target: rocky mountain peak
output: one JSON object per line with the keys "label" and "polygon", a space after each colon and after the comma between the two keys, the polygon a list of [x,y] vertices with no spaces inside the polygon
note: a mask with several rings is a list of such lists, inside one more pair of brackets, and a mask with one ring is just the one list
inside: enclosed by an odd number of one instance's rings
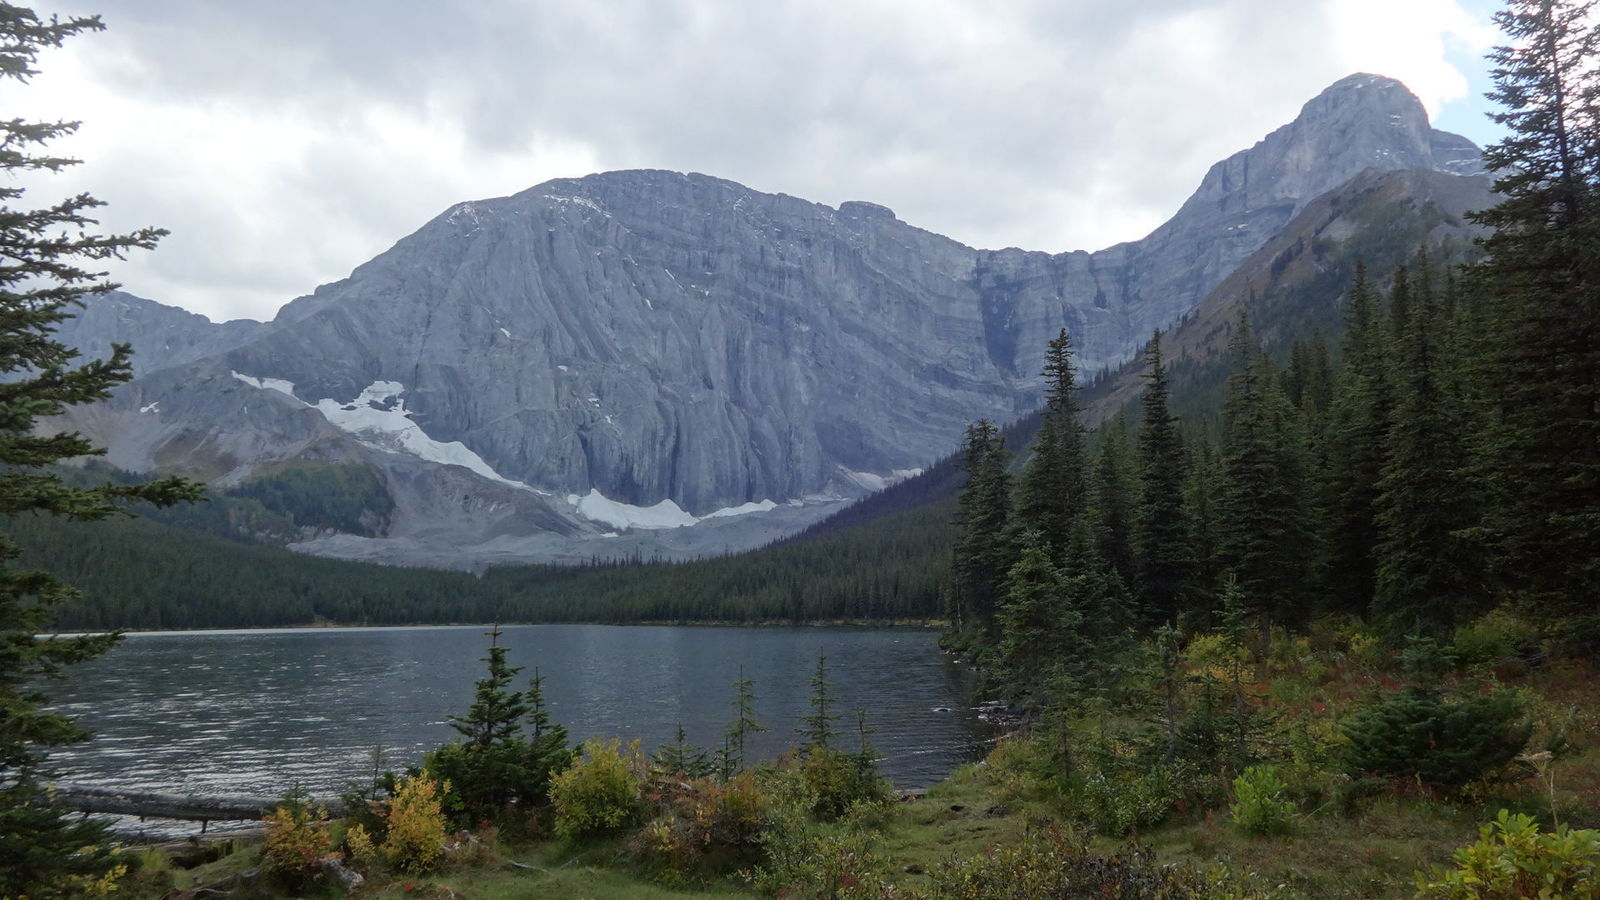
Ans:
{"label": "rocky mountain peak", "polygon": [[1225,214],[1243,214],[1269,207],[1280,207],[1288,216],[1298,212],[1311,199],[1343,183],[1366,169],[1429,169],[1463,176],[1483,173],[1479,151],[1468,139],[1431,128],[1423,104],[1399,80],[1360,72],[1337,81],[1304,105],[1294,121],[1272,132],[1254,146],[1214,165],[1183,211],[1209,207]]}
{"label": "rocky mountain peak", "polygon": [[1354,73],[1335,82],[1303,106],[1298,119],[1321,117],[1355,116],[1391,114],[1426,126],[1428,121],[1426,111],[1421,102],[1402,82],[1386,76],[1367,73]]}
{"label": "rocky mountain peak", "polygon": [[[1471,142],[1432,129],[1418,100],[1393,79],[1356,74],[1308,102],[1295,120],[1215,167],[1177,215],[1146,238],[1091,253],[976,249],[901,221],[886,207],[859,200],[828,206],[696,173],[633,169],[545,182],[511,196],[457,203],[344,279],[288,304],[272,323],[215,326],[181,311],[149,315],[151,358],[171,367],[143,374],[108,403],[72,423],[108,447],[113,462],[131,469],[173,468],[232,484],[298,460],[358,462],[381,470],[396,508],[385,536],[315,551],[414,562],[425,544],[450,544],[462,558],[579,558],[630,552],[696,554],[753,546],[794,529],[828,505],[908,474],[955,447],[966,424],[979,417],[1007,421],[1038,405],[1043,347],[1065,326],[1086,374],[1119,364],[1154,330],[1176,322],[1319,196],[1370,169],[1472,172],[1481,167]],[[85,318],[70,342],[88,346],[110,334],[138,337],[132,323]],[[187,330],[196,338],[179,343],[163,333]]]}

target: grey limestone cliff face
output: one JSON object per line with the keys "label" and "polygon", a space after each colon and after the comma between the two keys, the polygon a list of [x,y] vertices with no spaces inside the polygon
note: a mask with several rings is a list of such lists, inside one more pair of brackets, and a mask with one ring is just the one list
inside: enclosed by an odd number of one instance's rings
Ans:
{"label": "grey limestone cliff face", "polygon": [[[1307,104],[1297,120],[1215,167],[1175,217],[1145,239],[1089,254],[975,249],[907,224],[876,203],[846,202],[837,209],[696,174],[631,170],[552,181],[508,197],[457,204],[339,282],[289,303],[271,324],[193,339],[184,347],[211,347],[129,384],[103,418],[125,422],[96,434],[124,459],[244,478],[260,458],[355,453],[349,421],[335,428],[318,403],[345,420],[402,408],[433,448],[458,441],[500,480],[557,498],[596,490],[609,499],[645,507],[668,499],[695,516],[747,502],[799,500],[851,489],[851,473],[886,474],[923,465],[953,449],[965,425],[978,417],[1007,420],[1037,405],[1043,346],[1061,327],[1071,331],[1084,372],[1121,363],[1153,329],[1176,321],[1314,198],[1369,168],[1477,172],[1477,150],[1466,140],[1431,129],[1420,103],[1397,81],[1359,74],[1341,81]],[[291,386],[277,391],[237,376]],[[142,408],[154,412],[124,435]]]}
{"label": "grey limestone cliff face", "polygon": [[90,360],[109,357],[112,342],[129,343],[135,348],[132,363],[135,376],[162,368],[185,364],[226,351],[247,342],[266,330],[263,323],[245,319],[214,323],[204,316],[115,290],[102,297],[91,299],[77,314],[63,322],[56,332],[60,339]]}

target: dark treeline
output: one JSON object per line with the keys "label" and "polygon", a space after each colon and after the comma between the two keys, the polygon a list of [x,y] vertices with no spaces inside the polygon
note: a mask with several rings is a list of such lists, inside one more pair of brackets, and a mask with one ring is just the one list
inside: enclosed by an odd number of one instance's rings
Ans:
{"label": "dark treeline", "polygon": [[[401,624],[467,622],[520,622],[741,621],[928,618],[938,615],[940,587],[953,533],[946,514],[929,529],[925,511],[892,514],[870,524],[871,540],[860,541],[859,529],[751,554],[691,562],[508,567],[478,576],[463,572],[400,568],[312,557],[141,517],[69,524],[48,518],[20,518],[13,523],[15,541],[25,550],[24,563],[68,574],[84,596],[62,606],[54,622],[61,629],[259,627],[317,624]],[[214,500],[193,513],[225,524],[249,509]]]}

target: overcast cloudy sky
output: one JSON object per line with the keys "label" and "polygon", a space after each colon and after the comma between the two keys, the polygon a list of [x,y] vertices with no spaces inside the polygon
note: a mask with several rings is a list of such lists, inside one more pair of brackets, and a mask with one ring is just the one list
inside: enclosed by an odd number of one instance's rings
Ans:
{"label": "overcast cloudy sky", "polygon": [[1490,0],[477,0],[471,3],[393,2],[389,0],[89,0],[38,7],[42,13],[102,14],[109,31],[76,39],[42,59],[43,75],[0,94],[7,115],[85,120],[80,135],[58,147],[86,160],[70,174],[29,186],[33,202],[85,188],[110,204],[102,220],[115,229],[155,223],[173,231],[160,248],[118,266],[114,274],[133,293],[219,317],[270,318],[280,304],[350,271],[456,201],[509,194],[548,179],[637,166],[702,172],[832,205],[851,198],[882,202],[910,223],[983,247],[1093,249],[1142,236],[1177,209],[1211,163],[1252,144],[1332,81],[1358,70],[1406,81],[1442,126],[1482,142],[1495,134],[1484,118],[1484,51],[1496,41]]}

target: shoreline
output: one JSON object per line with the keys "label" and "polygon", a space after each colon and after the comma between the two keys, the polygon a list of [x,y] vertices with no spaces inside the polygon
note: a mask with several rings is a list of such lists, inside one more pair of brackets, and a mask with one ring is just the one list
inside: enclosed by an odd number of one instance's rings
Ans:
{"label": "shoreline", "polygon": [[771,619],[764,620],[645,620],[622,622],[587,620],[557,621],[463,622],[375,624],[361,623],[319,622],[291,625],[258,625],[181,628],[119,628],[36,633],[35,639],[63,638],[118,633],[126,635],[155,636],[195,634],[230,634],[397,630],[410,629],[462,629],[471,628],[551,626],[666,627],[754,628],[904,628],[937,629],[950,627],[947,619],[827,619],[804,620]]}

